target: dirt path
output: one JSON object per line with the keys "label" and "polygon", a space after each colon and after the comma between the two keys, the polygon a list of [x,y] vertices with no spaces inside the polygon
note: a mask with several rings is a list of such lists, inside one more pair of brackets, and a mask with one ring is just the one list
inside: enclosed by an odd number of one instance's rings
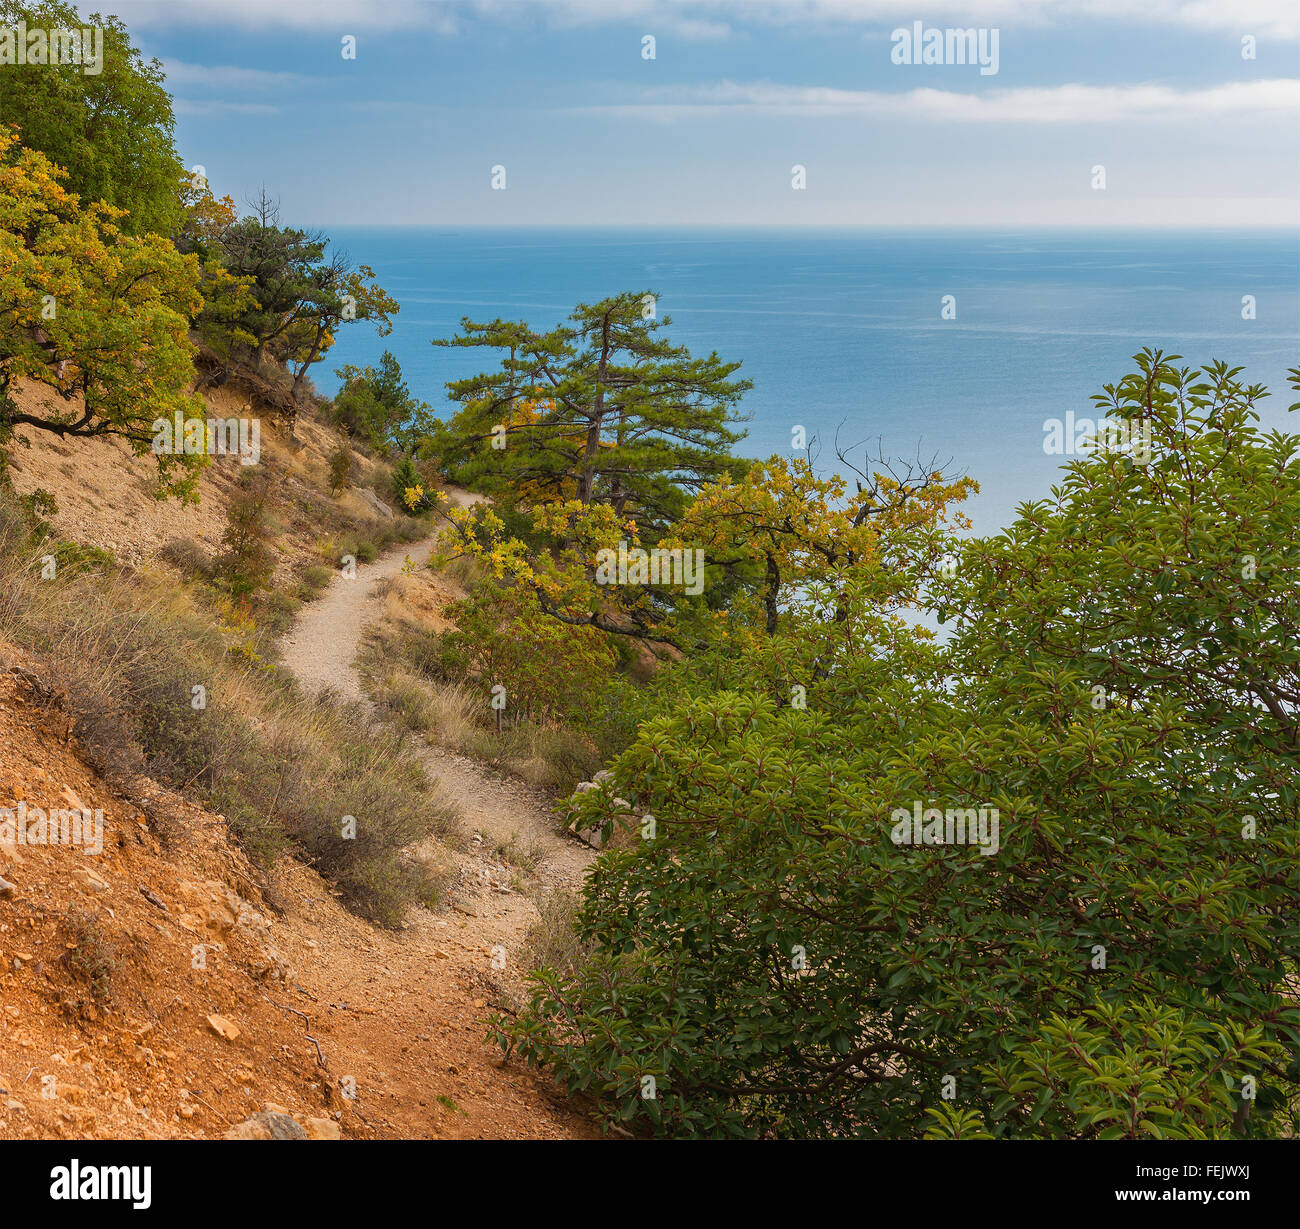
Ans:
{"label": "dirt path", "polygon": [[[328,686],[346,699],[369,705],[357,673],[352,667],[365,626],[377,616],[383,583],[399,575],[408,558],[421,565],[433,550],[430,539],[412,544],[397,546],[369,564],[358,563],[352,578],[338,572],[322,597],[304,607],[282,643],[282,663],[308,691],[317,692]],[[481,497],[456,488],[447,488],[452,499],[459,507],[473,506]]]}
{"label": "dirt path", "polygon": [[[538,1081],[515,1068],[504,1068],[482,1042],[487,1017],[499,996],[519,987],[525,935],[539,914],[531,896],[520,890],[519,865],[527,867],[531,894],[578,888],[595,852],[561,833],[549,809],[549,800],[516,779],[412,737],[410,747],[422,759],[440,795],[461,814],[467,849],[455,854],[459,879],[446,910],[413,909],[400,936],[371,930],[341,946],[337,959],[320,961],[312,995],[335,1006],[330,1017],[341,1041],[349,1034],[365,1056],[380,1049],[379,1069],[371,1077],[386,1085],[390,1130],[402,1135],[479,1135],[486,1124],[491,1137],[582,1137],[593,1133],[573,1109],[554,1100]],[[329,689],[372,710],[354,663],[367,625],[380,615],[384,582],[398,575],[408,558],[423,564],[433,547],[424,542],[395,548],[370,564],[358,564],[355,577],[336,576],[323,598],[306,606],[283,642],[283,663],[308,690]],[[455,1113],[430,1094],[427,1061],[457,1080]],[[454,489],[451,497],[464,507],[478,498]],[[321,933],[321,953],[325,958],[328,933]]]}

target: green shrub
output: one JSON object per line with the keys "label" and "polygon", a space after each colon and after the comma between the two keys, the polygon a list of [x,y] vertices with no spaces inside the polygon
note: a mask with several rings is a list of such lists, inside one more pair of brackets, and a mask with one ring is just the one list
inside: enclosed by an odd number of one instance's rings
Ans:
{"label": "green shrub", "polygon": [[247,598],[268,584],[274,571],[275,561],[271,540],[274,531],[269,512],[269,489],[265,478],[259,477],[250,482],[230,503],[227,513],[227,526],[222,537],[223,551],[216,561],[216,574],[234,598]]}
{"label": "green shrub", "polygon": [[342,442],[329,458],[329,488],[331,496],[337,496],[351,484],[355,458],[347,442]]}
{"label": "green shrub", "polygon": [[122,671],[123,700],[135,716],[135,729],[152,776],[178,787],[196,783],[209,787],[220,768],[217,759],[223,717],[207,707],[206,693],[196,697],[194,687],[203,687],[203,670],[195,668],[195,661],[161,651],[151,656],[132,656]]}
{"label": "green shrub", "polygon": [[258,595],[254,609],[258,632],[264,641],[275,641],[289,630],[300,608],[302,599],[296,594],[277,589],[267,589]]}
{"label": "green shrub", "polygon": [[511,725],[525,719],[540,723],[567,720],[576,725],[586,718],[613,667],[615,656],[607,637],[590,627],[574,627],[546,616],[532,592],[488,578],[481,581],[468,598],[448,605],[446,614],[457,626],[439,638],[444,667],[456,681],[478,684],[487,694],[495,684],[505,688],[505,715]]}
{"label": "green shrub", "polygon": [[333,402],[333,416],[336,424],[377,451],[382,452],[422,436],[433,424],[428,406],[412,397],[397,360],[390,351],[384,351],[378,368],[346,365],[335,372],[343,384]]}
{"label": "green shrub", "polygon": [[[588,823],[620,823],[615,796],[628,799],[638,839],[599,858],[589,878],[577,934],[596,950],[579,970],[540,972],[530,1011],[496,1025],[497,1040],[602,1101],[609,1121],[647,1133],[683,1136],[1056,1138],[1294,1136],[1300,1095],[1296,998],[1300,650],[1295,525],[1300,522],[1300,437],[1258,431],[1252,406],[1262,393],[1221,364],[1184,372],[1145,352],[1136,371],[1099,399],[1112,416],[1141,420],[1151,432],[1150,463],[1110,449],[1071,463],[1053,499],[1026,507],[1006,533],[966,544],[954,578],[917,572],[953,638],[941,648],[872,615],[870,562],[845,569],[843,618],[794,617],[742,663],[716,662],[718,673],[746,671],[750,684],[681,698],[644,724],[605,788],[582,796]],[[952,839],[946,821],[983,808],[983,845]],[[806,708],[760,682],[783,668],[806,688]],[[921,844],[906,843],[918,809],[926,823]]]}
{"label": "green shrub", "polygon": [[391,479],[391,497],[398,508],[409,516],[414,516],[427,511],[434,506],[435,499],[434,476],[430,466],[420,467],[412,456],[401,456],[394,466]]}

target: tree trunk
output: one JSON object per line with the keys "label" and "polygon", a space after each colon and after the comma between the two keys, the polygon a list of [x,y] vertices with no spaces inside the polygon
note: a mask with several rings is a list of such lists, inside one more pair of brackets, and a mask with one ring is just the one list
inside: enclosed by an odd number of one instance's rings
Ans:
{"label": "tree trunk", "polygon": [[578,484],[578,498],[584,506],[591,503],[594,489],[595,460],[599,447],[604,409],[604,381],[606,377],[610,344],[610,316],[607,311],[602,319],[601,334],[601,355],[596,374],[597,387],[584,450],[583,465]]}
{"label": "tree trunk", "polygon": [[766,557],[766,586],[764,594],[764,604],[766,612],[766,631],[769,636],[775,635],[778,628],[778,602],[781,581],[779,567],[774,556],[769,552]]}

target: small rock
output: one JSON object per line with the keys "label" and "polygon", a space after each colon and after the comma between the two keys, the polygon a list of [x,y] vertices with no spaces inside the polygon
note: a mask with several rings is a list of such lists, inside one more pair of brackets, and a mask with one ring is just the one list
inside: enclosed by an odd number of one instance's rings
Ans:
{"label": "small rock", "polygon": [[603,824],[589,828],[579,827],[579,820],[574,820],[569,829],[572,833],[589,846],[598,850],[602,848],[604,843]]}
{"label": "small rock", "polygon": [[0,898],[15,896],[16,890],[15,885],[0,877]]}
{"label": "small rock", "polygon": [[217,1034],[230,1041],[237,1039],[241,1034],[241,1030],[231,1021],[217,1014],[209,1014],[206,1019],[209,1025]]}
{"label": "small rock", "polygon": [[96,873],[84,867],[74,867],[70,875],[78,884],[93,891],[100,892],[106,891],[110,886],[108,882]]}
{"label": "small rock", "polygon": [[307,1132],[289,1116],[276,1113],[256,1113],[227,1131],[222,1138],[236,1140],[271,1140],[303,1140],[309,1138]]}
{"label": "small rock", "polygon": [[319,1118],[308,1118],[305,1125],[307,1138],[313,1140],[342,1140],[342,1133],[338,1124],[331,1119]]}
{"label": "small rock", "polygon": [[64,784],[62,791],[62,796],[64,800],[68,802],[73,809],[79,811],[88,810],[70,785]]}

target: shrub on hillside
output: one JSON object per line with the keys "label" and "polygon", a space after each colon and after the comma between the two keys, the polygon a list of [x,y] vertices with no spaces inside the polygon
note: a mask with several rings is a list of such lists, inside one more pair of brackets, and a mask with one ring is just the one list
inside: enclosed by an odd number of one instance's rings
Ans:
{"label": "shrub on hillside", "polygon": [[99,915],[73,906],[63,915],[62,924],[65,936],[64,962],[73,979],[84,988],[85,994],[71,1003],[78,1013],[93,1018],[95,1009],[111,998],[114,975],[122,965],[117,952],[104,935],[99,923]]}
{"label": "shrub on hillside", "polygon": [[391,489],[392,497],[397,506],[409,516],[415,516],[432,508],[435,502],[436,481],[428,466],[421,467],[412,456],[403,456],[394,464],[391,479]]}
{"label": "shrub on hillside", "polygon": [[332,403],[334,422],[349,434],[381,453],[398,448],[406,451],[436,425],[430,416],[430,407],[412,396],[395,356],[386,349],[378,367],[346,365],[335,372],[342,384]]}
{"label": "shrub on hillside", "polygon": [[524,719],[543,723],[554,720],[580,721],[591,712],[617,657],[607,638],[590,626],[574,627],[545,616],[532,592],[488,578],[481,581],[468,598],[448,605],[446,615],[457,627],[440,638],[444,669],[457,681],[477,683],[486,694],[498,687],[503,716],[512,724]]}
{"label": "shrub on hillside", "polygon": [[206,551],[191,538],[180,538],[167,542],[159,551],[159,556],[175,567],[187,578],[210,578],[213,572],[213,562]]}
{"label": "shrub on hillside", "polygon": [[299,579],[298,596],[301,601],[313,601],[320,597],[330,585],[334,575],[331,569],[318,565],[310,565],[304,569]]}
{"label": "shrub on hillside", "polygon": [[331,495],[337,497],[340,493],[351,485],[355,458],[347,442],[342,442],[329,458],[329,473],[328,482]]}
{"label": "shrub on hillside", "polygon": [[222,538],[223,551],[216,561],[216,574],[233,598],[247,598],[266,586],[274,572],[275,559],[271,541],[274,529],[269,510],[269,486],[264,477],[254,479],[230,501],[227,512],[227,525]]}
{"label": "shrub on hillside", "polygon": [[[1190,372],[1144,352],[1138,370],[1098,398],[1111,417],[1140,424],[1152,450],[1101,449],[1071,464],[1051,500],[1027,506],[1006,533],[966,545],[952,579],[935,578],[929,601],[954,634],[940,650],[870,617],[871,563],[855,596],[818,617],[788,621],[753,661],[713,663],[729,690],[688,693],[646,724],[615,766],[612,787],[582,796],[587,823],[620,823],[613,797],[630,800],[635,848],[605,854],[591,871],[577,932],[597,950],[579,970],[540,973],[531,1010],[496,1027],[499,1041],[603,1102],[609,1120],[640,1131],[679,1136],[1201,1138],[1295,1135],[1300,1099],[1300,1012],[1296,1005],[1300,641],[1294,527],[1300,520],[1300,436],[1259,432],[1252,407],[1264,392],[1221,364]],[[794,666],[806,704],[762,683],[784,663]]]}

